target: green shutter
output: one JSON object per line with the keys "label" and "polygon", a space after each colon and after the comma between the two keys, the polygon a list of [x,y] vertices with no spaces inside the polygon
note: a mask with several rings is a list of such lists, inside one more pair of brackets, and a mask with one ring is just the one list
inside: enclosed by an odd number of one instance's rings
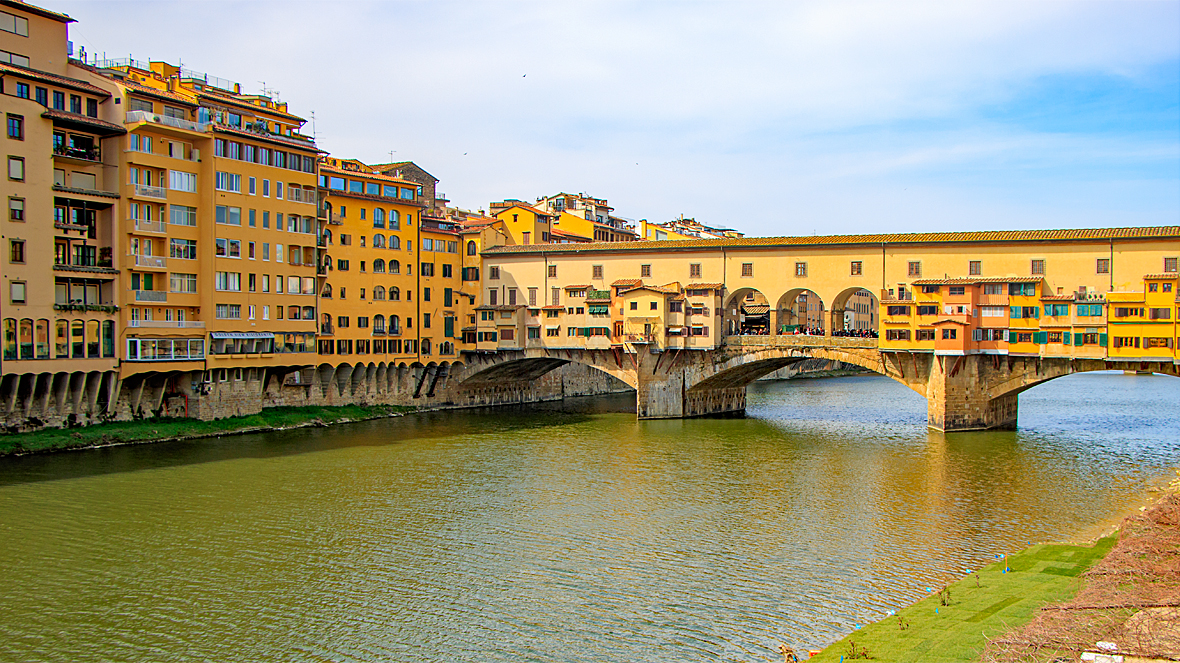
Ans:
{"label": "green shutter", "polygon": [[448,307],[452,306],[452,288],[444,288],[444,306]]}
{"label": "green shutter", "polygon": [[1107,345],[1107,334],[1103,333],[1099,335],[1099,345],[1106,347]]}
{"label": "green shutter", "polygon": [[1021,311],[1020,307],[1016,306],[1010,306],[1010,317],[1013,319],[1019,319],[1021,316]]}
{"label": "green shutter", "polygon": [[1064,332],[1063,335],[1063,345],[1070,345],[1071,341],[1071,333],[1069,332]]}
{"label": "green shutter", "polygon": [[[450,338],[454,338],[454,322],[455,318],[449,316],[444,318],[444,336]],[[448,296],[450,294],[450,290],[448,288],[447,292]]]}
{"label": "green shutter", "polygon": [[1074,336],[1074,346],[1082,346],[1084,339],[1084,333],[1076,333]]}

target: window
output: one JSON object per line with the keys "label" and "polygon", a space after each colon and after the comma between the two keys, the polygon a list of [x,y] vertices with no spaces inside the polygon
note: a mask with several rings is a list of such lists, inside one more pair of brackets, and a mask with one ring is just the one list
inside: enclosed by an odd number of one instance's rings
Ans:
{"label": "window", "polygon": [[1164,264],[1163,271],[1166,273],[1176,273],[1178,270],[1178,257],[1168,257],[1164,259]]}
{"label": "window", "polygon": [[24,117],[19,115],[9,114],[7,116],[6,128],[7,138],[17,140],[24,140]]}
{"label": "window", "polygon": [[489,279],[494,280],[498,280],[500,277],[500,268],[497,266],[490,266],[489,269]]}
{"label": "window", "polygon": [[974,276],[978,276],[982,274],[981,261],[969,261],[969,275]]}
{"label": "window", "polygon": [[171,225],[196,226],[197,214],[196,208],[175,204],[169,206],[169,220]]}
{"label": "window", "polygon": [[921,261],[908,261],[908,270],[907,272],[909,277],[921,277]]}
{"label": "window", "polygon": [[652,301],[649,306],[650,310],[658,310],[658,302],[654,301]]}
{"label": "window", "polygon": [[942,328],[942,339],[947,340],[952,340],[957,338],[957,329],[953,328]]}
{"label": "window", "polygon": [[241,254],[240,250],[241,244],[240,240],[219,238],[215,238],[216,246],[215,255],[219,257],[240,258]]}
{"label": "window", "polygon": [[82,100],[81,96],[77,95],[70,95],[70,112],[76,114],[82,114]]}
{"label": "window", "polygon": [[906,341],[910,340],[910,330],[906,329],[886,329],[886,340],[893,341]]}
{"label": "window", "polygon": [[950,286],[948,290],[948,295],[958,295],[960,296],[965,294],[965,286]]}
{"label": "window", "polygon": [[[0,62],[14,64],[26,67],[30,67],[30,62],[29,57],[6,51],[0,50]],[[23,83],[17,83],[17,96],[21,96],[23,86],[23,96],[27,99],[28,93],[28,85]]]}
{"label": "window", "polygon": [[197,274],[177,273],[170,273],[170,291],[174,293],[180,293],[195,294],[197,291]]}
{"label": "window", "polygon": [[25,175],[25,159],[20,157],[8,156],[8,178],[15,181],[24,181]]}
{"label": "window", "polygon": [[1045,261],[1042,259],[1036,259],[1032,260],[1031,259],[1030,272],[1033,275],[1045,275]]}
{"label": "window", "polygon": [[1148,311],[1148,318],[1151,320],[1171,320],[1171,308],[1150,308]]}
{"label": "window", "polygon": [[855,276],[859,276],[863,274],[863,261],[851,261],[850,275]]}
{"label": "window", "polygon": [[241,208],[219,205],[215,209],[215,222],[219,224],[237,225],[241,226]]}
{"label": "window", "polygon": [[9,198],[9,217],[11,221],[16,221],[23,222],[25,219],[25,199],[21,198]]}
{"label": "window", "polygon": [[422,263],[421,262],[419,276],[434,276],[434,263],[424,263],[426,262]]}
{"label": "window", "polygon": [[197,177],[195,173],[191,173],[180,171],[169,171],[169,188],[173,190],[189,192],[197,192]]}
{"label": "window", "polygon": [[86,114],[87,116],[96,118],[98,114],[98,104],[97,100],[92,98],[87,98],[87,105]]}
{"label": "window", "polygon": [[1036,290],[1035,283],[1013,283],[1009,285],[1009,296],[1036,296]]}
{"label": "window", "polygon": [[648,264],[641,265],[640,274],[641,278],[651,278],[651,266],[652,265]]}
{"label": "window", "polygon": [[217,304],[215,308],[216,310],[216,317],[219,319],[241,319],[241,306],[237,304]]}
{"label": "window", "polygon": [[170,240],[170,258],[197,260],[197,244],[196,240],[192,240],[172,238]]}
{"label": "window", "polygon": [[1096,261],[1096,273],[1101,274],[1108,274],[1110,271],[1110,258],[1098,258]]}
{"label": "window", "polygon": [[689,278],[701,278],[701,265],[698,263],[691,263],[689,266]]}
{"label": "window", "polygon": [[753,277],[753,263],[742,263],[741,268],[741,276],[746,277]]}
{"label": "window", "polygon": [[10,240],[10,254],[9,259],[10,263],[14,263],[21,264],[25,263],[25,241],[13,239],[14,240]]}
{"label": "window", "polygon": [[241,273],[223,272],[220,271],[215,273],[215,289],[221,291],[226,291],[239,292],[241,289]]}
{"label": "window", "polygon": [[915,337],[917,341],[931,341],[935,339],[935,330],[931,329],[917,329]]}
{"label": "window", "polygon": [[638,302],[633,301],[631,302],[630,303],[630,310],[638,310]]}
{"label": "window", "polygon": [[939,307],[935,305],[917,305],[917,315],[921,316],[932,315],[938,315],[939,311]]}
{"label": "window", "polygon": [[217,190],[241,193],[241,175],[239,174],[219,171],[215,173],[215,186]]}
{"label": "window", "polygon": [[604,272],[603,265],[592,265],[592,279],[599,280],[604,278]]}
{"label": "window", "polygon": [[0,12],[0,30],[16,34],[16,35],[29,37],[28,26],[28,19],[5,12]]}
{"label": "window", "polygon": [[894,316],[906,316],[910,315],[910,307],[903,305],[892,305],[887,307],[887,315]]}

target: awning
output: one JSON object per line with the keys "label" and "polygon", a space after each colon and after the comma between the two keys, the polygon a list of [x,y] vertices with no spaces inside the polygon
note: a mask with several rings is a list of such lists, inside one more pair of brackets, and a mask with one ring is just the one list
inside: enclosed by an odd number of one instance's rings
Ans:
{"label": "awning", "polygon": [[609,314],[609,305],[591,305],[587,307],[587,312],[590,314]]}
{"label": "awning", "polygon": [[742,305],[742,312],[747,315],[764,315],[768,313],[770,308],[769,305],[763,304]]}
{"label": "awning", "polygon": [[211,338],[216,340],[219,339],[273,339],[275,334],[271,332],[210,332]]}

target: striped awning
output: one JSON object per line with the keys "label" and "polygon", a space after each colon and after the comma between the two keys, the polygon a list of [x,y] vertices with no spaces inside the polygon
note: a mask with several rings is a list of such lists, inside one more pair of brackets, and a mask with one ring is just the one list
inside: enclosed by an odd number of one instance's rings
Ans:
{"label": "striped awning", "polygon": [[275,335],[269,332],[210,332],[211,339],[273,339]]}

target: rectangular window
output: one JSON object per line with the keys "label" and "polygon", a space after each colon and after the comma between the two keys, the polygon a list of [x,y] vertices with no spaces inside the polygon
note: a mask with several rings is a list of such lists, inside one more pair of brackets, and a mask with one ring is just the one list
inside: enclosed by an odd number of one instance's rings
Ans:
{"label": "rectangular window", "polygon": [[215,207],[215,222],[219,224],[236,225],[241,226],[241,208],[221,205]]}
{"label": "rectangular window", "polygon": [[0,30],[16,34],[17,35],[27,37],[29,36],[28,23],[28,19],[5,12],[0,12]]}
{"label": "rectangular window", "polygon": [[24,140],[24,120],[23,116],[11,114],[7,114],[6,133],[8,138],[16,140]]}
{"label": "rectangular window", "polygon": [[218,171],[215,174],[215,186],[217,190],[231,192],[241,193],[241,174]]}
{"label": "rectangular window", "polygon": [[974,276],[978,276],[982,274],[981,261],[969,261],[969,275]]}
{"label": "rectangular window", "polygon": [[180,171],[169,171],[169,189],[178,191],[193,192],[197,192],[197,174]]}
{"label": "rectangular window", "polygon": [[863,261],[851,261],[850,275],[855,276],[859,276],[863,274]]}
{"label": "rectangular window", "polygon": [[1045,261],[1042,259],[1035,259],[1031,260],[1030,269],[1030,273],[1033,275],[1045,275]]}
{"label": "rectangular window", "polygon": [[957,329],[953,328],[942,328],[942,339],[947,340],[952,340],[957,338]]}
{"label": "rectangular window", "polygon": [[251,196],[256,194],[256,177],[249,177],[248,182],[248,192]]}
{"label": "rectangular window", "polygon": [[741,276],[746,277],[753,277],[753,263],[741,263]]}
{"label": "rectangular window", "polygon": [[557,278],[557,265],[548,265],[547,269],[548,277],[551,278]]}
{"label": "rectangular window", "polygon": [[185,273],[170,273],[170,292],[177,293],[193,294],[197,293],[197,275]]}
{"label": "rectangular window", "polygon": [[1166,273],[1177,273],[1178,269],[1178,257],[1165,257],[1164,260],[1164,264],[1163,271]]}
{"label": "rectangular window", "polygon": [[1110,258],[1098,258],[1096,261],[1096,274],[1108,274],[1110,271]]}
{"label": "rectangular window", "polygon": [[22,264],[25,263],[25,240],[10,240],[10,254],[9,259],[10,263]]}
{"label": "rectangular window", "polygon": [[965,294],[965,286],[950,286],[948,289],[948,295],[958,295],[960,296]]}
{"label": "rectangular window", "polygon": [[197,220],[197,208],[174,204],[169,206],[169,221],[171,225],[192,226],[196,226]]}
{"label": "rectangular window", "polygon": [[697,263],[691,263],[689,266],[689,278],[693,278],[697,279],[701,278],[701,265]]}
{"label": "rectangular window", "polygon": [[15,181],[24,181],[25,177],[25,159],[20,157],[8,156],[8,178]]}
{"label": "rectangular window", "polygon": [[25,199],[21,198],[9,198],[9,217],[11,221],[23,222],[25,219]]}
{"label": "rectangular window", "polygon": [[651,278],[651,264],[642,264],[641,267],[640,274],[641,278]]}
{"label": "rectangular window", "polygon": [[908,273],[907,271],[909,277],[921,277],[921,261],[909,261],[908,264]]}
{"label": "rectangular window", "polygon": [[603,276],[604,270],[603,265],[592,265],[592,278],[596,280],[602,279],[605,277]]}
{"label": "rectangular window", "polygon": [[241,306],[237,304],[217,304],[215,308],[216,312],[216,317],[219,319],[241,319]]}
{"label": "rectangular window", "polygon": [[489,269],[489,279],[494,280],[498,280],[500,277],[500,268],[497,266],[490,266]]}
{"label": "rectangular window", "polygon": [[193,240],[170,238],[170,258],[197,260],[197,241]]}
{"label": "rectangular window", "polygon": [[215,272],[215,289],[221,291],[229,291],[238,292],[241,290],[240,273],[224,272]]}
{"label": "rectangular window", "polygon": [[915,337],[917,341],[931,341],[935,339],[935,330],[931,329],[917,329]]}

